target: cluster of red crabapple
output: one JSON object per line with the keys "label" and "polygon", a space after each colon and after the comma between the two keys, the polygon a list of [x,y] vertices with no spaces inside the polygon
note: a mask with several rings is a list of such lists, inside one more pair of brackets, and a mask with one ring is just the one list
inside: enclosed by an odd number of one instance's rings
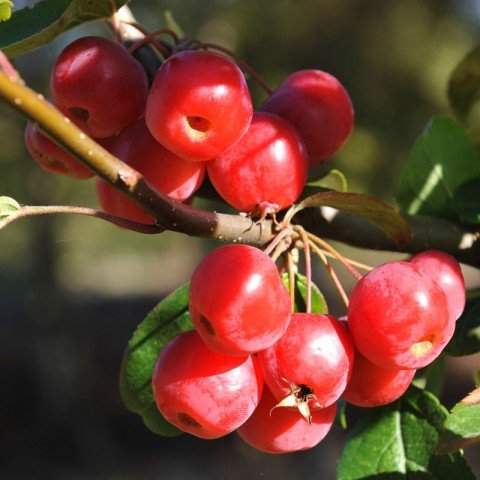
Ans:
{"label": "cluster of red crabapple", "polygon": [[446,253],[430,250],[416,255],[408,261],[389,262],[373,269],[358,282],[351,295],[347,318],[341,320],[326,314],[291,313],[290,299],[273,260],[262,251],[249,246],[229,245],[215,250],[202,261],[193,274],[190,286],[190,314],[196,330],[180,334],[166,345],[160,354],[152,378],[155,400],[162,415],[181,430],[206,439],[217,438],[236,430],[240,437],[255,448],[268,453],[284,453],[312,448],[324,438],[333,424],[339,398],[360,407],[375,407],[393,402],[407,390],[417,369],[425,367],[439,355],[450,339],[465,303],[465,284],[458,262]]}
{"label": "cluster of red crabapple", "polygon": [[[206,172],[218,193],[231,205],[240,211],[253,214],[275,212],[289,206],[297,200],[306,182],[308,168],[330,158],[344,143],[353,127],[353,109],[347,92],[333,76],[317,70],[300,71],[290,76],[264,103],[259,112],[254,112],[251,98],[244,75],[237,65],[227,57],[206,50],[182,50],[173,54],[161,65],[150,88],[144,69],[122,45],[101,37],[85,37],[74,42],[62,51],[54,65],[51,77],[51,92],[55,106],[88,135],[95,139],[114,155],[140,172],[152,187],[180,202],[188,200],[201,185]],[[26,143],[34,159],[46,169],[80,178],[90,178],[92,172],[42,134],[30,124],[26,132]],[[154,219],[103,180],[97,180],[97,191],[101,205],[107,213],[150,225]]]}
{"label": "cluster of red crabapple", "polygon": [[[273,260],[263,251],[249,246],[233,245],[218,248],[203,260],[193,275],[190,288],[190,312],[196,330],[180,334],[165,346],[159,357],[152,379],[155,401],[164,418],[182,430],[204,438],[217,438],[236,430],[247,443],[270,454],[311,448],[324,438],[333,423],[338,398],[365,408],[388,404],[401,396],[411,383],[415,372],[435,359],[449,341],[465,303],[464,281],[458,264],[451,256],[431,250],[414,256],[409,262],[391,262],[378,267],[360,279],[350,298],[348,317],[342,320],[329,315],[291,312],[291,301]],[[297,200],[305,184],[308,168],[329,159],[344,143],[353,126],[353,108],[345,90],[335,77],[315,69],[293,73],[255,112],[242,71],[227,57],[205,50],[178,50],[161,65],[150,89],[144,70],[123,46],[99,37],[85,37],[74,42],[61,53],[52,71],[51,86],[54,104],[70,119],[117,157],[138,170],[152,187],[183,203],[200,187],[206,172],[218,193],[233,207],[254,216],[283,210]],[[94,174],[29,124],[25,137],[31,155],[47,170],[87,179]],[[96,186],[101,205],[108,213],[150,225],[154,219],[100,178]]]}

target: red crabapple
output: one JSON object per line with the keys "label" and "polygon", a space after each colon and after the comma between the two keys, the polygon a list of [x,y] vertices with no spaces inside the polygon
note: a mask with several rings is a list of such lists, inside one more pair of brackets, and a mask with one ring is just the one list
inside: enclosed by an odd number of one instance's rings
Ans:
{"label": "red crabapple", "polygon": [[420,267],[430,276],[435,280],[445,293],[450,318],[454,320],[458,319],[464,310],[466,298],[464,278],[458,261],[450,255],[440,251],[433,250],[429,250],[420,253],[412,257],[410,261]]}
{"label": "red crabapple", "polygon": [[[182,202],[190,198],[202,183],[205,173],[205,165],[197,162],[190,162],[180,158],[165,148],[154,139],[146,126],[144,119],[139,119],[120,133],[114,140],[111,149],[112,154],[116,156],[142,174],[151,187],[167,195],[172,199]],[[108,213],[142,223],[152,224],[154,219],[133,202],[103,180],[98,180],[97,185],[97,193],[103,209]]]}
{"label": "red crabapple", "polygon": [[251,212],[255,211],[265,204],[273,205],[274,211],[286,208],[296,201],[303,189],[307,177],[308,163],[304,146],[298,134],[291,124],[273,114],[255,112],[251,124],[244,136],[225,152],[210,162],[207,168],[209,177],[217,192],[230,204],[239,210],[245,212]]}
{"label": "red crabapple", "polygon": [[55,105],[76,124],[90,136],[101,138],[113,135],[137,119],[144,112],[148,91],[148,82],[146,74],[141,66],[122,45],[100,37],[84,37],[73,42],[62,51],[54,65],[51,78],[51,89]]}
{"label": "red crabapple", "polygon": [[331,157],[342,147],[352,130],[354,121],[354,113],[352,104],[348,94],[345,89],[337,79],[328,73],[318,70],[303,70],[290,75],[280,86],[262,105],[262,110],[276,114],[286,119],[295,126],[305,143],[307,149],[310,166],[319,164]]}
{"label": "red crabapple", "polygon": [[190,291],[190,312],[196,329],[209,347],[218,352],[230,355],[243,355],[267,348],[280,338],[286,330],[290,320],[291,310],[289,295],[281,280],[273,260],[261,250],[247,245],[226,245],[211,252],[199,265],[191,278]]}
{"label": "red crabapple", "polygon": [[25,140],[27,148],[33,159],[44,169],[51,172],[67,175],[77,179],[86,179],[90,178],[95,174],[74,157],[43,134],[32,124],[28,122],[25,132]]}
{"label": "red crabapple", "polygon": [[153,136],[168,149],[180,156],[192,161],[203,161],[212,159],[227,149],[245,133],[251,120],[253,110],[251,98],[242,71],[230,60],[213,52],[199,51],[181,51],[168,59],[159,69],[154,80],[147,102],[146,118],[147,124]]}
{"label": "red crabapple", "polygon": [[277,401],[268,388],[264,388],[261,401],[251,416],[237,431],[240,437],[248,444],[262,452],[276,454],[293,452],[313,448],[328,434],[335,418],[337,407],[336,403],[326,408],[312,412],[311,425],[295,412],[284,409],[276,409],[272,411]]}
{"label": "red crabapple", "polygon": [[438,284],[427,275],[424,270],[412,263],[396,261],[384,264],[376,268],[364,276],[355,287],[352,293],[348,310],[349,328],[359,351],[372,362],[385,368],[400,369],[417,369],[425,366],[434,360],[441,352],[453,335],[455,322],[449,319],[446,297]]}
{"label": "red crabapple", "polygon": [[235,430],[249,418],[258,404],[262,393],[263,381],[256,359],[250,356],[237,357],[220,354],[208,349],[196,331],[189,331],[179,335],[167,344],[161,352],[155,367],[152,379],[154,397],[159,410],[166,419],[181,430],[205,439],[219,438]]}
{"label": "red crabapple", "polygon": [[[292,317],[288,328],[284,335],[272,346],[258,353],[258,358],[266,383],[278,401],[289,398],[293,392],[298,404],[308,402],[309,409],[313,410],[331,405],[338,399],[343,392],[351,375],[354,357],[354,343],[349,333],[334,316],[319,314],[295,313]],[[283,406],[294,406],[286,401]]]}
{"label": "red crabapple", "polygon": [[374,364],[367,359],[356,350],[352,375],[346,388],[341,397],[347,402],[360,407],[375,407],[388,404],[396,400],[403,395],[411,383],[415,374],[415,370],[388,369]]}

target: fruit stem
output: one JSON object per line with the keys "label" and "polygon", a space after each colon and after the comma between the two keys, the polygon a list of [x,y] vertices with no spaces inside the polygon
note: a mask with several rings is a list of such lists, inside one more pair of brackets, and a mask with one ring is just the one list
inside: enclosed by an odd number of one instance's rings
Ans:
{"label": "fruit stem", "polygon": [[172,34],[177,38],[173,32],[168,29],[160,29],[153,32],[148,31],[136,23],[122,21],[122,22],[135,28],[139,30],[145,37],[141,38],[128,48],[129,53],[132,54],[139,48],[148,43],[151,43],[157,50],[164,59],[168,58],[170,56],[170,52],[168,48],[157,40],[155,37],[163,33],[167,33]]}
{"label": "fruit stem", "polygon": [[19,219],[34,216],[54,214],[74,214],[98,218],[127,229],[145,234],[158,234],[164,230],[155,225],[148,225],[132,221],[97,210],[91,208],[75,206],[21,206],[18,210],[14,212],[0,222],[0,230],[9,224]]}
{"label": "fruit stem", "polygon": [[265,254],[270,255],[278,244],[282,241],[281,240],[292,233],[292,230],[287,228],[280,231],[273,239],[264,251]]}
{"label": "fruit stem", "polygon": [[268,95],[272,95],[273,91],[253,68],[246,62],[228,49],[222,46],[218,45],[214,43],[208,43],[195,41],[199,43],[200,48],[217,50],[222,52],[229,56],[245,70],[251,75]]}
{"label": "fruit stem", "polygon": [[312,233],[306,232],[309,239],[316,243],[321,247],[329,252],[339,260],[352,275],[358,280],[362,279],[362,275],[350,264],[348,260],[344,257],[326,242]]}
{"label": "fruit stem", "polygon": [[332,280],[344,303],[348,309],[349,302],[348,297],[341,283],[332,266],[329,262],[324,253],[311,239],[310,241],[310,246],[314,252],[318,255],[325,267]]}
{"label": "fruit stem", "polygon": [[289,281],[289,290],[291,305],[291,309],[294,313],[295,301],[295,268],[293,256],[290,250],[286,252],[287,262],[287,266]]}
{"label": "fruit stem", "polygon": [[312,280],[311,259],[310,246],[310,242],[307,233],[303,227],[296,225],[295,229],[299,232],[302,239],[303,246],[305,258],[306,287],[306,313],[311,313]]}
{"label": "fruit stem", "polygon": [[[374,267],[359,262],[349,258],[345,257],[344,257],[350,264],[358,268],[366,271],[370,271],[374,269]],[[337,259],[337,257],[328,251],[323,249],[321,249],[325,256],[332,258]]]}

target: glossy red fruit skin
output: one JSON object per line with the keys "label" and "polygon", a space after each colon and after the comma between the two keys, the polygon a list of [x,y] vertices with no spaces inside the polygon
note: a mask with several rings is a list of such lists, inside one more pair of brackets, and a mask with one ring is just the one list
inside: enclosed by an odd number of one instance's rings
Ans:
{"label": "glossy red fruit skin", "polygon": [[210,163],[207,168],[209,177],[217,192],[231,205],[242,212],[252,212],[263,202],[278,205],[278,210],[284,209],[294,203],[300,195],[306,182],[308,167],[308,162],[304,146],[297,132],[288,122],[273,114],[255,112],[250,126],[245,135],[226,151]]}
{"label": "glossy red fruit skin", "polygon": [[300,134],[304,141],[307,149],[310,166],[314,166],[323,162],[334,155],[343,145],[352,131],[354,122],[354,112],[350,98],[346,90],[334,76],[319,70],[303,70],[290,75],[280,86],[263,104],[261,110],[276,114],[286,119],[293,124]]}
{"label": "glossy red fruit skin", "polygon": [[237,431],[240,437],[248,444],[260,451],[273,454],[287,453],[309,449],[315,446],[328,434],[335,418],[337,407],[336,403],[326,408],[312,412],[312,421],[311,425],[297,412],[282,408],[277,408],[271,412],[277,401],[268,388],[264,388],[261,401],[252,415]]}
{"label": "glossy red fruit skin", "polygon": [[190,312],[195,327],[208,346],[215,351],[229,355],[243,355],[256,352],[270,346],[283,335],[289,324],[291,313],[289,296],[281,280],[274,262],[262,250],[246,245],[226,245],[211,252],[199,265],[192,276],[190,286]]}
{"label": "glossy red fruit skin", "polygon": [[73,42],[62,51],[54,65],[51,78],[51,90],[55,105],[87,134],[93,137],[103,138],[113,135],[137,119],[144,112],[148,93],[148,80],[145,72],[139,63],[129,54],[126,48],[105,38],[97,37],[84,37]]}
{"label": "glossy red fruit skin", "polygon": [[435,280],[445,293],[450,318],[454,320],[458,319],[464,310],[466,298],[465,285],[465,281],[458,261],[450,255],[440,251],[434,250],[430,250],[419,253],[409,260],[420,267],[430,276]]}
{"label": "glossy red fruit skin", "polygon": [[[264,376],[265,382],[271,390],[278,402],[290,394],[289,386],[282,378],[299,386],[306,385],[310,387],[322,407],[327,407],[335,402],[341,396],[351,376],[354,358],[354,344],[349,332],[340,324],[339,320],[330,315],[299,313],[293,313],[287,332],[272,346],[258,353],[258,359]],[[309,401],[310,410],[316,410],[315,405]]]}
{"label": "glossy red fruit skin", "polygon": [[[349,327],[358,350],[372,362],[385,368],[400,369],[416,369],[424,367],[435,359],[441,352],[453,335],[455,323],[449,319],[445,296],[438,284],[427,275],[424,270],[412,263],[399,261],[384,264],[371,271],[358,282],[351,295],[348,311]],[[415,352],[420,345],[428,346],[423,353]]]}
{"label": "glossy red fruit skin", "polygon": [[78,179],[87,179],[93,177],[94,174],[74,157],[44,135],[32,124],[28,122],[25,132],[25,142],[28,150],[34,160],[44,169],[48,171],[65,175]]}
{"label": "glossy red fruit skin", "polygon": [[[196,162],[190,162],[178,157],[156,141],[150,133],[143,119],[139,119],[120,133],[114,140],[110,149],[111,153],[141,173],[150,185],[157,190],[180,202],[187,200],[199,187],[203,180],[206,168],[204,164]],[[154,223],[154,219],[134,203],[103,180],[98,180],[97,185],[97,192],[102,208],[108,213],[142,223],[150,224]]]}
{"label": "glossy red fruit skin", "polygon": [[146,120],[152,135],[167,148],[178,155],[192,161],[206,161],[218,156],[240,138],[246,131],[251,121],[253,110],[252,102],[244,76],[236,64],[224,57],[213,52],[197,51],[182,51],[169,58],[159,69],[156,75],[147,101]]}
{"label": "glossy red fruit skin", "polygon": [[160,412],[171,423],[183,431],[207,439],[219,438],[235,430],[249,418],[258,404],[262,395],[263,381],[256,359],[250,356],[239,357],[227,356],[213,352],[203,342],[197,332],[191,331],[180,334],[168,343],[162,351],[156,364],[152,378],[152,383],[155,400]]}
{"label": "glossy red fruit skin", "polygon": [[408,388],[414,377],[416,370],[388,369],[374,364],[367,359],[356,350],[352,375],[345,391],[343,392],[342,397],[348,403],[361,407],[375,407],[388,404],[396,400],[402,396]]}

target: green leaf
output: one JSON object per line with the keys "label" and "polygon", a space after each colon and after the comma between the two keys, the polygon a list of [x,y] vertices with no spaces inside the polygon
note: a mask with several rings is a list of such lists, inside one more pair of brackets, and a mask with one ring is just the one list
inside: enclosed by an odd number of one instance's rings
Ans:
{"label": "green leaf", "polygon": [[480,166],[475,149],[467,135],[459,123],[451,117],[436,117],[427,126],[415,144],[404,168],[397,187],[396,198],[402,212],[412,215],[419,214],[456,220],[456,213],[452,206],[452,201],[455,190],[464,183],[480,175]]}
{"label": "green leaf", "polygon": [[480,352],[480,300],[478,298],[467,302],[467,305],[461,317],[457,320],[455,332],[453,337],[446,349],[447,353],[453,356],[462,356],[474,354]]}
{"label": "green leaf", "polygon": [[461,185],[455,190],[452,201],[452,207],[453,209],[461,220],[469,224],[476,225],[480,224],[480,177],[475,178],[470,180]]}
{"label": "green leaf", "polygon": [[20,204],[12,198],[4,196],[0,196],[0,221],[4,220],[17,211],[21,208]]}
{"label": "green leaf", "polygon": [[337,473],[338,480],[387,480],[414,479],[447,480],[459,479],[466,480],[476,479],[463,456],[459,453],[439,456],[435,454],[435,448],[444,422],[448,412],[430,392],[411,387],[401,399],[387,406],[366,411],[350,434],[340,460]]}
{"label": "green leaf", "polygon": [[[304,275],[297,273],[295,275],[295,299],[294,312],[306,312],[306,303],[307,281]],[[328,307],[324,297],[316,285],[312,281],[312,297],[311,301],[312,313],[317,313],[328,314]],[[290,285],[288,273],[282,273],[282,279],[288,291]]]}
{"label": "green leaf", "polygon": [[8,0],[0,0],[0,21],[6,21],[10,19],[12,14],[12,9],[14,5],[12,1]]}
{"label": "green leaf", "polygon": [[400,245],[404,244],[409,238],[411,233],[408,223],[405,220],[397,211],[385,203],[375,198],[366,195],[355,193],[347,193],[330,191],[316,194],[306,198],[293,207],[287,214],[291,218],[294,214],[303,209],[309,207],[317,207],[326,206],[341,210],[371,222],[383,230]]}
{"label": "green leaf", "polygon": [[439,440],[437,448],[438,453],[454,452],[474,444],[480,443],[480,388],[479,387],[460,402],[455,405],[448,417],[444,425],[444,429]]}
{"label": "green leaf", "polygon": [[171,430],[159,427],[159,421],[153,417],[151,408],[154,403],[151,381],[154,366],[162,349],[169,341],[182,332],[193,329],[193,325],[189,313],[189,284],[185,284],[160,302],[147,316],[137,328],[125,351],[120,376],[120,391],[125,406],[130,410],[141,415],[149,428],[162,434],[169,435]]}
{"label": "green leaf", "polygon": [[337,402],[337,410],[334,425],[344,430],[348,429],[347,428],[347,426],[346,409],[348,404],[341,397]]}
{"label": "green leaf", "polygon": [[[92,20],[109,17],[112,13],[112,6],[110,0],[50,0],[37,3],[33,8],[28,7],[15,11],[8,22],[0,23],[0,47],[6,55],[12,57],[20,55],[49,43],[62,33],[76,26]],[[116,0],[115,4],[119,8],[129,0]]]}
{"label": "green leaf", "polygon": [[348,185],[347,180],[345,176],[342,172],[337,169],[332,169],[321,177],[307,182],[305,186],[312,187],[321,187],[329,190],[333,190],[342,192],[346,192],[348,189]]}
{"label": "green leaf", "polygon": [[448,97],[452,108],[456,114],[460,119],[465,120],[468,116],[474,103],[480,98],[480,46],[478,46],[467,54],[457,66],[453,72],[450,79],[448,89]]}

